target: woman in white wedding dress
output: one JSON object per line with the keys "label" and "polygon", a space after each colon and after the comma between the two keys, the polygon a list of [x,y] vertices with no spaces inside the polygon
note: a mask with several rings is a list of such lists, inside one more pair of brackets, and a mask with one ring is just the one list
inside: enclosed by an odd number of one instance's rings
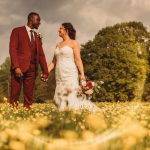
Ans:
{"label": "woman in white wedding dress", "polygon": [[48,68],[49,74],[54,67],[55,67],[56,86],[54,98],[54,101],[58,108],[63,111],[64,110],[78,110],[87,109],[90,111],[96,111],[100,109],[93,103],[91,101],[81,97],[77,96],[77,92],[79,87],[79,82],[86,79],[85,78],[85,77],[83,65],[80,55],[80,49],[79,44],[75,41],[76,32],[74,28],[71,23],[64,23],[60,26],[59,31],[59,35],[62,39],[62,41],[56,45],[56,48],[54,53],[54,57],[52,61],[53,62],[48,65]]}

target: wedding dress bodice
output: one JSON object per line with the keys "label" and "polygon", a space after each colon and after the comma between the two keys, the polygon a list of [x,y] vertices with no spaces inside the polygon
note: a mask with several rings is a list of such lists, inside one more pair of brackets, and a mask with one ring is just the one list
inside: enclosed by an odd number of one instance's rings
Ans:
{"label": "wedding dress bodice", "polygon": [[78,85],[78,72],[75,62],[74,58],[73,49],[70,47],[66,45],[61,48],[59,48],[57,47],[55,51],[56,63],[56,72],[55,70],[56,76],[56,81],[57,83],[62,82],[64,82],[64,84],[70,83]]}

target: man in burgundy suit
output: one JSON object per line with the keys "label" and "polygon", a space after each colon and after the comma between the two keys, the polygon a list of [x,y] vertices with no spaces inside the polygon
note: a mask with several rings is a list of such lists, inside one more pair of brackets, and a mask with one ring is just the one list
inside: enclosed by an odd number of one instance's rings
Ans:
{"label": "man in burgundy suit", "polygon": [[34,12],[31,12],[28,16],[28,21],[27,25],[13,29],[10,38],[9,50],[11,59],[11,77],[10,92],[10,96],[9,103],[13,106],[17,106],[18,104],[20,94],[21,90],[21,86],[23,85],[24,99],[24,107],[29,108],[33,101],[33,94],[35,83],[36,75],[37,77],[38,65],[40,64],[42,71],[42,77],[43,81],[46,81],[48,77],[48,70],[46,61],[42,46],[42,43],[40,38],[37,34],[37,33],[32,30],[34,29],[38,29],[38,28],[40,24],[40,15]]}

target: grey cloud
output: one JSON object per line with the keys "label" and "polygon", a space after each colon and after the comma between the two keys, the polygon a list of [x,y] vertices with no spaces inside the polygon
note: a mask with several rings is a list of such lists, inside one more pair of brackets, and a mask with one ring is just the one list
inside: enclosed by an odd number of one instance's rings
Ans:
{"label": "grey cloud", "polygon": [[149,17],[150,9],[150,0],[122,0],[124,1],[116,0],[25,0],[4,0],[0,2],[0,46],[1,44],[0,53],[1,53],[0,60],[0,65],[4,60],[7,55],[8,57],[8,50],[9,38],[12,28],[26,24],[27,20],[27,16],[29,12],[34,11],[38,12],[42,18],[42,23],[40,29],[44,36],[43,42],[44,44],[45,52],[47,56],[47,60],[50,61],[52,57],[53,52],[55,45],[59,40],[57,31],[60,24],[63,22],[69,21],[73,23],[73,24],[77,30],[77,35],[79,43],[84,43],[89,40],[93,38],[96,33],[102,28],[109,25],[112,25],[119,22],[135,20],[142,21],[149,29],[150,23]]}

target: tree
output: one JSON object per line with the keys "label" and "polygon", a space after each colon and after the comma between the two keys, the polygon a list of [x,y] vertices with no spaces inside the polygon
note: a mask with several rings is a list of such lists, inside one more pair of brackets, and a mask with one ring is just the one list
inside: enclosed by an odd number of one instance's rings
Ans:
{"label": "tree", "polygon": [[5,62],[1,65],[0,74],[0,101],[4,100],[3,99],[3,97],[7,97],[8,98],[9,97],[9,93],[10,79],[10,59],[8,56],[5,60]]}
{"label": "tree", "polygon": [[83,44],[81,50],[82,58],[84,63],[86,75],[92,80],[98,81],[100,80],[104,81],[103,87],[99,89],[99,93],[93,95],[93,100],[104,101],[125,101],[138,100],[142,98],[144,92],[144,88],[148,71],[149,73],[149,62],[148,60],[149,54],[148,50],[149,46],[149,34],[146,29],[141,22],[130,22],[126,23],[117,24],[112,27],[107,27],[101,30],[97,33],[95,37],[92,41],[88,41],[84,46]]}

